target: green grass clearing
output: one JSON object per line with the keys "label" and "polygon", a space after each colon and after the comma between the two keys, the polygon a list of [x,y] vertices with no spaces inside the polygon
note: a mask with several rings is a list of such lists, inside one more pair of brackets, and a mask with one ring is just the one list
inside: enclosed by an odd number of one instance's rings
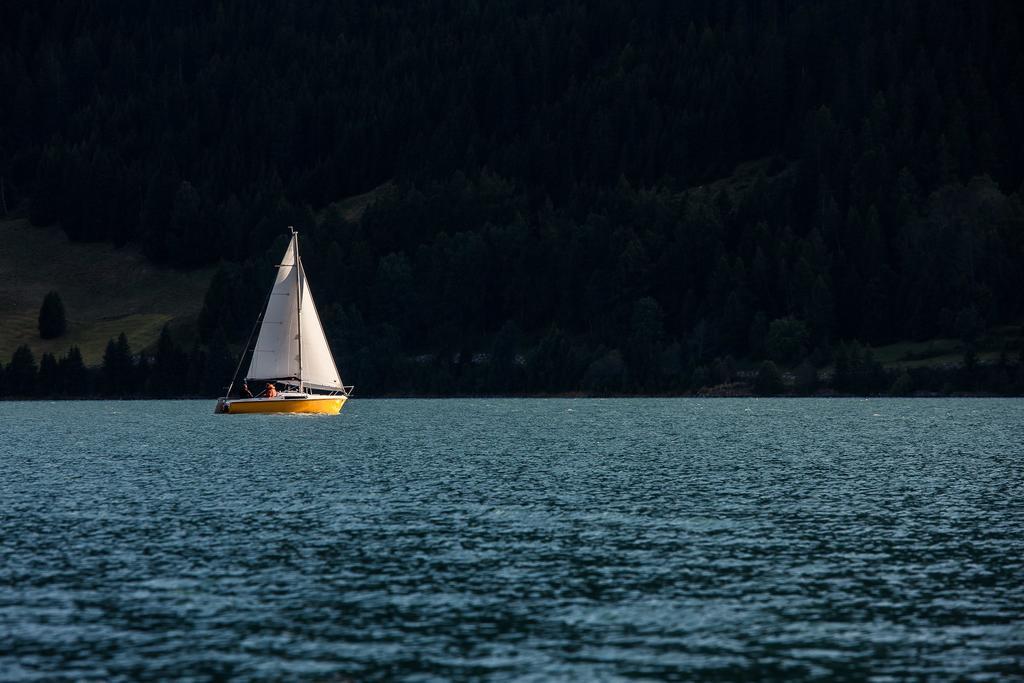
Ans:
{"label": "green grass clearing", "polygon": [[[965,348],[962,340],[949,338],[938,338],[920,342],[901,342],[872,348],[875,359],[886,366],[900,368],[904,367],[909,368],[931,366],[957,366],[962,365]],[[988,329],[978,340],[976,352],[980,363],[996,363],[1002,352],[1007,349],[1011,361],[1016,361],[1016,355],[1024,344],[1024,336],[1021,325],[1005,325]]]}
{"label": "green grass clearing", "polygon": [[331,204],[324,208],[319,215],[321,220],[332,214],[339,214],[346,220],[353,223],[360,220],[368,207],[382,198],[397,190],[396,184],[389,181],[363,194],[352,196]]}
{"label": "green grass clearing", "polygon": [[[28,344],[38,360],[44,351],[60,356],[72,345],[79,346],[87,365],[99,365],[108,339],[125,332],[135,352],[154,345],[164,324],[183,330],[192,329],[214,269],[183,271],[152,265],[141,253],[130,247],[116,248],[108,244],[70,242],[58,227],[33,227],[25,219],[0,221],[0,362],[7,363],[17,346]],[[57,340],[41,340],[38,335],[38,312],[44,296],[49,290],[56,290],[64,302],[68,323],[68,332]]]}

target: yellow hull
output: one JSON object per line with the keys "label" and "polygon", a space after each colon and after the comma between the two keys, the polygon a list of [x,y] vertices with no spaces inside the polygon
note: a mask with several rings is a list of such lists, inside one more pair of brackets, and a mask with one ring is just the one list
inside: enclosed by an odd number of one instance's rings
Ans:
{"label": "yellow hull", "polygon": [[230,414],[302,413],[309,414],[325,414],[334,415],[339,414],[348,397],[343,396],[333,397],[293,399],[252,399],[228,400],[223,402],[223,412]]}

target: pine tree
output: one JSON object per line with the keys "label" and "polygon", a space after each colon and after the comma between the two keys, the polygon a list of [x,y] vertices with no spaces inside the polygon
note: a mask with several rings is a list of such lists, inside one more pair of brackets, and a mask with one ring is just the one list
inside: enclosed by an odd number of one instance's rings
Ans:
{"label": "pine tree", "polygon": [[789,317],[773,320],[769,326],[766,342],[766,348],[768,355],[771,359],[781,363],[793,363],[800,357],[806,354],[809,337],[807,326],[803,321]]}
{"label": "pine tree", "polygon": [[142,395],[148,397],[150,394],[150,378],[152,370],[150,359],[144,354],[140,354],[134,368],[133,381],[137,392]]}
{"label": "pine tree", "polygon": [[60,375],[58,363],[52,353],[44,353],[41,358],[38,373],[36,391],[37,395],[42,396],[52,396],[61,392],[62,385],[62,379]]}
{"label": "pine tree", "polygon": [[649,385],[657,369],[657,361],[661,351],[664,333],[663,312],[657,301],[649,296],[638,300],[633,304],[630,319],[630,332],[628,338],[626,360],[637,389],[642,390]]}
{"label": "pine tree", "polygon": [[201,208],[201,199],[195,187],[187,181],[182,181],[175,194],[168,229],[168,244],[172,245],[169,256],[174,263],[189,266],[198,265],[209,260],[214,255],[203,249],[203,242],[208,236],[203,233],[205,228]]}
{"label": "pine tree", "polygon": [[226,389],[236,366],[236,360],[229,348],[223,330],[218,330],[211,341],[207,355],[205,375],[202,379],[202,384],[200,389],[205,396],[221,396]]}
{"label": "pine tree", "polygon": [[150,376],[148,393],[155,396],[164,397],[182,396],[188,393],[189,389],[186,385],[186,377],[188,369],[188,356],[176,344],[170,332],[169,328],[165,325],[162,330],[158,341],[156,354]]}
{"label": "pine tree", "polygon": [[52,339],[62,336],[66,331],[67,326],[64,306],[60,297],[56,291],[49,291],[44,298],[38,318],[38,327],[41,339]]}
{"label": "pine tree", "polygon": [[58,157],[59,152],[57,147],[50,145],[46,150],[38,162],[35,185],[29,204],[29,219],[36,226],[46,226],[55,223],[58,219],[58,206],[63,190],[61,186],[62,175],[61,161]]}
{"label": "pine tree", "polygon": [[103,377],[104,393],[114,396],[125,396],[133,392],[134,386],[134,368],[130,346],[125,334],[121,333],[116,340],[109,340],[104,354],[101,372]]}
{"label": "pine tree", "polygon": [[37,375],[37,368],[34,356],[28,346],[22,345],[16,349],[6,369],[5,376],[8,395],[18,398],[24,398],[31,397],[35,391]]}
{"label": "pine tree", "polygon": [[196,394],[202,391],[208,371],[208,357],[206,352],[196,339],[191,350],[187,355],[186,364],[186,371],[183,384],[181,388],[182,392],[188,394]]}
{"label": "pine tree", "polygon": [[60,361],[59,370],[62,381],[62,393],[72,397],[79,397],[87,395],[89,391],[89,381],[88,372],[84,364],[80,350],[77,346],[72,346]]}

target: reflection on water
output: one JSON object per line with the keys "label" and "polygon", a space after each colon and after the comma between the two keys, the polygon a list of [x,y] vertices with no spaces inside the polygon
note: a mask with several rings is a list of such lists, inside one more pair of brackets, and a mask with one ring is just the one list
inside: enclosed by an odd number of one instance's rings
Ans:
{"label": "reflection on water", "polygon": [[1021,675],[1024,650],[1024,401],[1014,400],[548,400],[352,401],[338,417],[212,416],[210,402],[0,403],[0,678],[128,679],[169,677],[296,678],[642,678],[945,677]]}

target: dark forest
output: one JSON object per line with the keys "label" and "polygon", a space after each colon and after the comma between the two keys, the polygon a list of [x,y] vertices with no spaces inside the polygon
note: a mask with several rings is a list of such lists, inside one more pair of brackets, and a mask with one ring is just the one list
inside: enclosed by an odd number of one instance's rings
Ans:
{"label": "dark forest", "polygon": [[[14,357],[4,371],[9,394],[213,395],[226,385],[268,289],[291,224],[302,234],[304,261],[342,376],[365,395],[686,393],[739,381],[758,393],[1023,392],[1022,348],[1005,348],[998,362],[979,363],[973,348],[988,328],[1024,323],[1024,3],[722,0],[686,2],[190,2],[65,2],[8,2],[0,12],[0,166],[6,206],[40,225],[59,224],[72,240],[139,246],[152,261],[184,269],[219,263],[192,341],[165,333],[152,356],[132,354],[129,339],[112,340],[102,369],[89,370],[73,359]],[[871,346],[938,337],[963,340],[963,363],[895,372],[874,361]],[[373,191],[366,209],[353,218],[335,203]]]}

